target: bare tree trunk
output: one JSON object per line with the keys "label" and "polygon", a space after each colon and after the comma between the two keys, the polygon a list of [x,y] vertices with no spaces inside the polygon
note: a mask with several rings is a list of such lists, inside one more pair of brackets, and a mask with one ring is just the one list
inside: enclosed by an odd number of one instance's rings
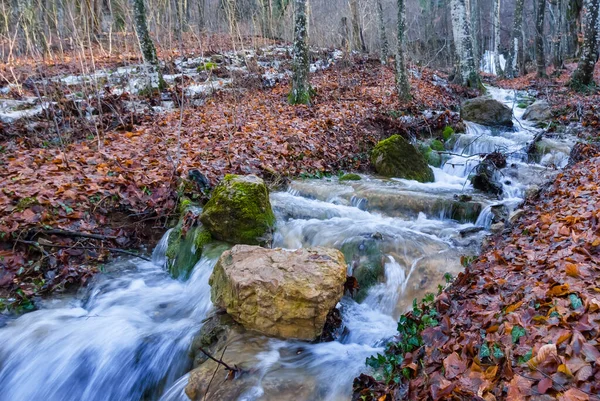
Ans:
{"label": "bare tree trunk", "polygon": [[405,0],[398,0],[398,34],[397,38],[398,44],[396,58],[396,86],[399,98],[403,100],[409,100],[411,96],[410,93],[410,86],[408,78],[405,60],[405,26],[406,22],[405,11]]}
{"label": "bare tree trunk", "polygon": [[351,45],[349,39],[349,32],[348,21],[346,17],[342,17],[340,23],[341,48],[346,52],[350,52],[351,50]]}
{"label": "bare tree trunk", "polygon": [[198,19],[197,23],[199,31],[202,32],[204,31],[206,26],[205,23],[205,0],[197,0],[198,12]]}
{"label": "bare tree trunk", "polygon": [[472,29],[472,37],[473,55],[475,60],[475,64],[478,69],[480,64],[481,58],[481,48],[479,39],[481,35],[480,13],[479,2],[481,0],[467,0],[467,11],[468,11]]}
{"label": "bare tree trunk", "polygon": [[386,33],[385,23],[382,3],[381,0],[377,0],[377,8],[379,27],[380,51],[380,55],[381,63],[385,65],[387,62],[389,55],[389,46]]}
{"label": "bare tree trunk", "polygon": [[307,0],[295,0],[295,29],[293,49],[293,68],[292,89],[288,97],[290,104],[309,104],[312,90],[309,83],[309,54],[306,9],[307,5]]}
{"label": "bare tree trunk", "polygon": [[567,13],[566,17],[568,22],[568,46],[567,44],[568,53],[567,53],[569,57],[574,57],[578,52],[579,42],[578,37],[580,30],[579,23],[583,4],[583,0],[565,0],[568,1],[567,8]]}
{"label": "bare tree trunk", "polygon": [[582,90],[593,83],[593,74],[596,63],[598,59],[598,46],[599,36],[598,21],[600,0],[584,0],[584,6],[583,29],[584,37],[581,54],[578,66],[571,77],[570,86],[575,89]]}
{"label": "bare tree trunk", "polygon": [[524,0],[516,0],[516,5],[512,31],[511,33],[508,58],[506,63],[505,74],[507,77],[512,78],[516,76],[519,69],[519,61],[523,59],[522,24],[523,16]]}
{"label": "bare tree trunk", "polygon": [[536,17],[535,26],[536,30],[535,35],[535,53],[536,59],[537,77],[542,78],[547,77],[546,71],[546,67],[544,47],[544,28],[546,5],[546,0],[535,0],[536,4]]}
{"label": "bare tree trunk", "polygon": [[500,61],[500,39],[501,41],[500,32],[500,16],[501,0],[494,0],[493,18],[494,30],[494,49],[495,71],[497,76],[504,76],[502,69]]}
{"label": "bare tree trunk", "polygon": [[451,9],[453,32],[455,47],[457,52],[456,81],[462,85],[475,88],[481,88],[481,81],[475,64],[470,26],[465,0],[451,0]]}
{"label": "bare tree trunk", "polygon": [[133,4],[134,24],[143,60],[147,68],[146,75],[146,81],[144,85],[143,91],[152,91],[156,89],[162,89],[164,85],[155,46],[150,36],[146,19],[146,12],[144,0],[134,0]]}
{"label": "bare tree trunk", "polygon": [[352,50],[358,50],[364,52],[366,51],[366,47],[363,40],[362,35],[362,30],[360,24],[358,5],[358,0],[349,0],[349,4],[351,16],[352,30]]}
{"label": "bare tree trunk", "polygon": [[563,0],[555,0],[550,2],[550,7],[549,7],[551,22],[550,26],[551,28],[551,51],[552,63],[555,69],[559,70],[563,68],[563,57],[561,44],[563,35],[562,28],[562,8]]}

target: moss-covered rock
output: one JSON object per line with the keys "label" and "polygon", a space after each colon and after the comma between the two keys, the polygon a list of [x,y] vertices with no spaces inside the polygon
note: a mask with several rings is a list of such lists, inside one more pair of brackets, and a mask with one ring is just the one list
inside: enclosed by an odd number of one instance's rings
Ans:
{"label": "moss-covered rock", "polygon": [[440,154],[436,151],[433,150],[429,145],[425,144],[421,144],[419,147],[419,151],[423,156],[429,165],[436,167],[440,167],[442,163],[442,158]]}
{"label": "moss-covered rock", "polygon": [[451,126],[446,126],[443,131],[442,134],[444,140],[447,141],[454,135],[455,131]]}
{"label": "moss-covered rock", "polygon": [[361,180],[361,177],[357,174],[352,173],[348,173],[343,175],[339,178],[339,181],[357,181]]}
{"label": "moss-covered rock", "polygon": [[[168,245],[166,253],[167,261],[167,267],[170,273],[175,278],[187,280],[196,263],[200,260],[204,247],[213,240],[209,231],[204,228],[198,221],[200,209],[192,203],[186,203],[183,207],[180,220],[177,225],[169,234]],[[180,206],[184,203],[183,201]]]}
{"label": "moss-covered rock", "polygon": [[437,139],[434,139],[430,144],[431,149],[437,151],[444,151],[445,149],[444,143]]}
{"label": "moss-covered rock", "polygon": [[494,99],[490,96],[483,96],[471,99],[470,99],[462,103],[461,108],[461,117],[465,120],[474,122],[488,126],[504,126],[511,127],[513,126],[512,117],[512,110],[504,104]]}
{"label": "moss-covered rock", "polygon": [[216,239],[236,244],[263,245],[270,243],[275,222],[275,217],[270,204],[268,190],[263,180],[253,175],[245,176],[227,175],[223,180],[214,190],[211,198],[205,206],[200,218],[201,222]]}
{"label": "moss-covered rock", "polygon": [[362,302],[367,295],[370,288],[374,285],[383,281],[385,273],[384,264],[384,253],[382,247],[381,234],[371,236],[357,237],[346,240],[342,245],[341,250],[346,260],[351,261],[352,267],[352,274],[356,279],[360,287],[358,292],[354,295],[354,299],[358,302]]}
{"label": "moss-covered rock", "polygon": [[394,135],[379,142],[373,150],[371,156],[371,162],[378,174],[388,177],[394,177],[415,180],[421,182],[434,182],[434,174],[423,155],[411,144],[399,135]]}

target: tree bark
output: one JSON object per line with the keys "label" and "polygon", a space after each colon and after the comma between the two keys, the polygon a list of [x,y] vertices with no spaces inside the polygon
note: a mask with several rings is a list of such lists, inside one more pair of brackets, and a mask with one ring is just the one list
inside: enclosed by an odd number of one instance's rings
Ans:
{"label": "tree bark", "polygon": [[358,5],[358,0],[350,0],[349,4],[351,16],[352,32],[352,50],[358,50],[364,52],[366,51],[366,47],[363,40],[362,35],[362,30],[360,24]]}
{"label": "tree bark", "polygon": [[291,104],[309,104],[312,90],[309,83],[309,54],[306,9],[307,5],[307,0],[295,0],[295,22],[293,50],[293,68],[292,89],[288,97]]}
{"label": "tree bark", "polygon": [[568,22],[568,36],[567,53],[569,57],[574,57],[578,53],[579,43],[578,35],[580,31],[580,25],[579,23],[583,4],[583,0],[565,0],[568,1],[566,13],[566,18]]}
{"label": "tree bark", "polygon": [[471,33],[470,22],[467,14],[467,10],[465,0],[451,0],[451,11],[454,41],[457,55],[456,74],[455,81],[464,86],[476,88],[481,88],[481,81],[475,63]]}
{"label": "tree bark", "polygon": [[382,3],[381,0],[377,0],[377,9],[379,26],[380,46],[381,47],[380,51],[380,55],[381,63],[385,65],[387,62],[389,55],[389,46],[386,33],[385,23]]}
{"label": "tree bark", "polygon": [[581,56],[577,68],[571,76],[570,85],[573,89],[582,90],[593,83],[593,74],[596,63],[598,59],[598,44],[599,38],[598,21],[600,0],[584,0],[583,30],[584,38],[581,51]]}
{"label": "tree bark", "polygon": [[397,40],[398,44],[396,58],[396,87],[399,98],[403,100],[409,100],[411,96],[410,93],[410,86],[408,78],[405,60],[405,26],[406,22],[405,15],[405,0],[398,0],[398,33]]}
{"label": "tree bark", "polygon": [[479,4],[479,0],[467,0],[467,10],[469,14],[469,18],[471,23],[473,54],[475,61],[475,65],[479,67],[481,60],[481,48],[479,39],[481,36],[480,11]]}
{"label": "tree bark", "polygon": [[546,5],[546,0],[536,0],[536,19],[535,26],[536,30],[535,37],[535,53],[536,59],[537,77],[542,78],[547,77],[546,71],[546,67],[544,47],[544,28]]}
{"label": "tree bark", "polygon": [[500,39],[501,41],[500,32],[500,16],[501,0],[494,0],[493,18],[494,24],[494,49],[495,71],[497,76],[504,76],[502,69],[500,61]]}
{"label": "tree bark", "polygon": [[147,26],[146,15],[144,0],[134,0],[133,9],[134,24],[143,60],[146,66],[146,82],[143,84],[144,88],[139,88],[145,92],[150,92],[156,89],[162,89],[164,85],[155,46],[150,36],[149,31]]}
{"label": "tree bark", "polygon": [[512,78],[518,75],[519,67],[519,62],[523,59],[522,26],[524,4],[524,0],[516,0],[516,5],[512,31],[510,41],[508,58],[506,63],[505,74],[507,77]]}
{"label": "tree bark", "polygon": [[555,0],[550,2],[550,7],[549,7],[551,22],[550,26],[551,28],[551,55],[552,63],[556,71],[563,68],[563,57],[561,44],[563,35],[562,28],[562,6],[563,0]]}

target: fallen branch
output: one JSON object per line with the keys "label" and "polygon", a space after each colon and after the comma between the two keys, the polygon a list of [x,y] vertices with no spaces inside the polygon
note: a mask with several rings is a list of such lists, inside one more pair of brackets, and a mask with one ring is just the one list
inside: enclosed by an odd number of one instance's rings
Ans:
{"label": "fallen branch", "polygon": [[49,229],[47,230],[38,230],[36,234],[54,235],[58,235],[72,237],[78,237],[94,239],[103,240],[114,240],[118,238],[115,236],[107,236],[98,234],[84,233],[74,231],[58,229]]}
{"label": "fallen branch", "polygon": [[[39,248],[43,246],[47,246],[56,248],[71,249],[92,250],[96,250],[101,247],[85,246],[75,246],[54,244],[48,242],[40,243],[36,241],[16,240],[15,242],[32,245],[39,249]],[[146,261],[151,261],[151,259],[133,252],[117,248],[101,248],[111,252],[124,254],[136,257]]]}
{"label": "fallen branch", "polygon": [[215,358],[201,347],[199,347],[199,350],[206,356],[218,364],[221,365],[227,370],[234,373],[240,373],[241,371],[239,368],[235,367],[230,367],[229,365],[222,361],[222,356],[220,360],[219,360]]}

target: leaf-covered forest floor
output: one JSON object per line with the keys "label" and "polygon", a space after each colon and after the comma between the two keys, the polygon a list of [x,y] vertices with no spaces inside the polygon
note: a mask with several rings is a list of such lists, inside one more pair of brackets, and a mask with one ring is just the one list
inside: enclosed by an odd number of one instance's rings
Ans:
{"label": "leaf-covered forest floor", "polygon": [[[587,155],[595,156],[567,169],[535,197],[527,200],[522,218],[508,230],[491,240],[478,259],[469,265],[444,293],[408,314],[401,331],[408,327],[418,327],[420,331],[406,334],[404,340],[391,346],[379,365],[393,370],[389,384],[363,375],[355,381],[355,389],[369,400],[394,400],[395,395],[406,394],[413,400],[468,399],[493,400],[598,400],[600,392],[600,207],[600,158],[596,152]],[[415,345],[403,344],[412,337]]]}
{"label": "leaf-covered forest floor", "polygon": [[[132,112],[116,106],[124,95],[103,97],[114,100],[112,112],[105,115],[118,124],[97,124],[97,131],[76,115],[49,114],[46,120],[38,121],[34,135],[25,123],[3,127],[0,143],[0,302],[18,311],[33,309],[36,297],[81,286],[113,255],[152,244],[152,235],[161,234],[176,215],[178,197],[197,193],[194,183],[187,179],[189,170],[198,169],[214,184],[227,173],[259,174],[274,185],[283,184],[289,177],[310,176],[368,169],[368,151],[384,136],[396,133],[419,136],[441,136],[444,127],[460,124],[458,106],[462,98],[475,95],[445,82],[442,74],[420,69],[412,78],[414,100],[406,104],[399,104],[394,94],[393,70],[367,58],[357,57],[353,60],[342,60],[332,67],[312,74],[311,81],[316,93],[311,106],[290,106],[287,102],[289,83],[284,81],[269,89],[242,77],[229,88],[215,93],[198,106],[185,105],[182,109],[159,113],[148,108],[141,112]],[[44,73],[75,71],[81,63],[76,56],[58,63]],[[60,141],[49,141],[48,137],[56,136],[57,115],[61,117]],[[24,75],[27,67],[10,66]],[[74,89],[58,87],[57,94]],[[104,68],[110,65],[111,59],[104,59]],[[22,82],[35,79],[22,75]],[[114,63],[124,63],[120,57]]]}

